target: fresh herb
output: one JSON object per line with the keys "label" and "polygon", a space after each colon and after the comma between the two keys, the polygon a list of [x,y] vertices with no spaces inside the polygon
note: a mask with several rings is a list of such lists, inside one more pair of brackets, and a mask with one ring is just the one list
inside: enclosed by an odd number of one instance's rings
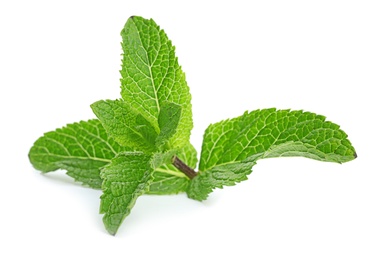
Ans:
{"label": "fresh herb", "polygon": [[336,124],[326,121],[325,117],[308,112],[287,110],[265,109],[248,112],[239,117],[212,124],[206,129],[204,137],[198,170],[196,172],[197,154],[189,140],[192,127],[191,95],[182,70],[175,55],[174,47],[163,30],[159,28],[153,20],[147,20],[140,17],[130,17],[121,33],[123,53],[121,76],[121,98],[117,100],[103,100],[90,105],[98,119],[75,123],[45,134],[35,142],[29,153],[30,160],[35,168],[45,173],[59,169],[67,170],[67,174],[83,185],[102,190],[100,213],[104,214],[103,221],[107,230],[114,235],[140,195],[147,194],[176,194],[185,191],[191,199],[205,200],[213,189],[234,185],[238,182],[245,180],[258,159],[289,156],[300,156],[323,161],[342,163],[356,158],[356,153],[347,136]]}

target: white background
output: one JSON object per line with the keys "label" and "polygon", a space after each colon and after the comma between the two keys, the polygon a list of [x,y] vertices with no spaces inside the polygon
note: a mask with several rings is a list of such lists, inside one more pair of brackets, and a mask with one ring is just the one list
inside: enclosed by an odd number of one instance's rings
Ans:
{"label": "white background", "polygon": [[[376,89],[378,82],[378,1],[321,1],[186,1],[33,1],[0,1],[0,113],[1,117],[0,154],[1,161],[0,216],[1,259],[311,259],[378,259],[378,219],[377,122]],[[120,31],[130,15],[153,18],[166,32],[177,48],[176,52],[191,88],[194,119],[192,142],[199,150],[203,132],[209,123],[240,115],[246,110],[271,107],[301,109],[325,115],[347,132],[359,156],[356,160],[342,165],[297,158],[270,159],[259,161],[248,180],[235,186],[216,191],[203,203],[190,200],[183,194],[175,196],[142,196],[114,238],[104,230],[98,210],[100,191],[81,187],[61,172],[42,175],[29,164],[27,154],[34,141],[44,133],[71,122],[93,118],[89,105],[100,99],[115,99],[119,97]]]}

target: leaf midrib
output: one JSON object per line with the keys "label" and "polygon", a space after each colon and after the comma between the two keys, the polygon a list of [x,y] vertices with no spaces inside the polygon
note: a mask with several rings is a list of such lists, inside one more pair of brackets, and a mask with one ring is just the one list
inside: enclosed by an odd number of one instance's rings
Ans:
{"label": "leaf midrib", "polygon": [[133,19],[132,21],[136,29],[138,37],[139,37],[139,41],[146,55],[147,60],[148,62],[147,66],[149,70],[150,76],[151,81],[154,93],[156,106],[157,106],[157,111],[159,115],[160,110],[160,106],[159,102],[158,95],[152,71],[152,65],[148,55],[148,51],[147,50],[143,44],[141,36],[139,30],[134,21]]}
{"label": "leaf midrib", "polygon": [[89,156],[87,157],[80,156],[66,155],[60,155],[52,153],[45,147],[37,145],[34,147],[38,147],[43,149],[44,150],[45,150],[48,155],[60,158],[71,159],[77,159],[86,160],[90,159],[91,160],[104,162],[109,163],[112,161],[110,159],[106,159],[102,158]]}

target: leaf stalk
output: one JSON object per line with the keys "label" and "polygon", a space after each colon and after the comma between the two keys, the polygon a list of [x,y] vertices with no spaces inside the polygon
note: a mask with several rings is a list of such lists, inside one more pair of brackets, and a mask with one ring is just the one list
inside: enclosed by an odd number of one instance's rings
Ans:
{"label": "leaf stalk", "polygon": [[181,160],[176,156],[173,156],[172,159],[172,163],[177,169],[183,173],[190,179],[192,179],[198,175],[198,173],[193,169],[187,165]]}

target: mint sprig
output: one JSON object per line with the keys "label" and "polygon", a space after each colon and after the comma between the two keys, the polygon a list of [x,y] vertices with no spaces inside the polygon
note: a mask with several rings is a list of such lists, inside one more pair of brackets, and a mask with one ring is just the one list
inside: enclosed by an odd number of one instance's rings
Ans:
{"label": "mint sprig", "polygon": [[192,124],[191,97],[184,73],[179,65],[171,42],[166,35],[153,20],[149,20],[134,16],[129,19],[121,33],[123,53],[121,76],[121,98],[117,100],[102,100],[90,105],[98,119],[75,123],[45,134],[35,142],[29,153],[30,161],[35,168],[45,173],[59,169],[67,170],[67,174],[83,185],[102,190],[100,213],[104,214],[103,221],[108,232],[114,235],[125,218],[130,212],[138,197],[144,194],[176,194],[185,191],[191,199],[204,200],[214,189],[233,185],[246,179],[258,159],[277,157],[300,156],[323,161],[342,163],[356,158],[355,150],[348,139],[346,133],[335,124],[325,120],[325,117],[310,112],[269,109],[257,110],[245,113],[239,117],[212,124],[205,131],[198,170],[196,170],[197,152],[189,141]]}

